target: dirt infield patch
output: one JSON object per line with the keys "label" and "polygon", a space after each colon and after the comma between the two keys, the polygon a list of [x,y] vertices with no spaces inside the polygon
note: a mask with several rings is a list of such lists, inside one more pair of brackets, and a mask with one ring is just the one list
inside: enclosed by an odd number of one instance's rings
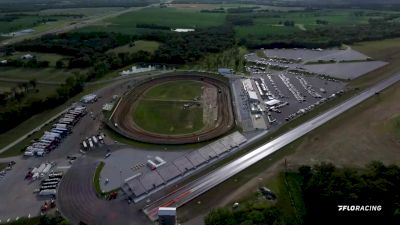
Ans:
{"label": "dirt infield patch", "polygon": [[[134,86],[130,92],[123,96],[121,101],[112,118],[107,123],[109,127],[125,137],[138,141],[159,144],[184,144],[193,143],[210,140],[223,134],[233,128],[234,124],[234,118],[232,110],[230,91],[229,87],[224,80],[202,73],[172,73],[144,81]],[[153,87],[162,87],[166,84],[175,86],[173,90],[160,88],[152,90]],[[185,91],[187,87],[181,87],[174,81],[180,81],[182,85],[186,84],[191,87],[191,91]],[[182,89],[186,94],[179,95],[174,89]],[[195,84],[199,85],[197,92]],[[173,95],[173,99],[169,98]]]}

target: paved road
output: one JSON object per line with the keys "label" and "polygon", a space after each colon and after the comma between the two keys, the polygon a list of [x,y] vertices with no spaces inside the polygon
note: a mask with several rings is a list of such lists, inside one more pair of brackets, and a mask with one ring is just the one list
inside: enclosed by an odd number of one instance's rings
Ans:
{"label": "paved road", "polygon": [[231,177],[247,168],[257,162],[270,155],[304,135],[322,125],[346,111],[362,102],[372,96],[376,93],[381,91],[400,80],[400,73],[380,83],[330,110],[315,118],[301,125],[245,155],[226,165],[180,188],[174,192],[158,200],[148,207],[143,210],[151,220],[155,220],[158,207],[172,206],[177,207],[181,206],[198,196],[204,193]]}
{"label": "paved road", "polygon": [[98,162],[95,158],[87,157],[78,162],[76,166],[72,167],[64,177],[59,187],[57,200],[61,213],[73,224],[80,224],[81,221],[86,224],[107,225],[143,225],[147,223],[147,220],[143,214],[131,207],[128,207],[126,201],[120,200],[106,201],[97,197],[93,185],[93,178]]}

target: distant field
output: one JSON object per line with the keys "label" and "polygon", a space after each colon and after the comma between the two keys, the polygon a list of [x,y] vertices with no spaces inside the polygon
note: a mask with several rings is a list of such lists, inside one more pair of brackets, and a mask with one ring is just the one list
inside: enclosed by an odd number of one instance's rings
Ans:
{"label": "distant field", "polygon": [[[324,11],[308,12],[299,11],[297,12],[282,12],[278,13],[274,12],[258,13],[257,16],[251,14],[247,14],[250,17],[254,17],[253,22],[255,24],[248,26],[236,26],[235,29],[238,33],[238,37],[251,37],[262,38],[266,36],[286,35],[295,32],[305,32],[308,30],[312,30],[319,27],[326,26],[317,23],[318,20],[327,22],[327,25],[345,26],[349,26],[368,23],[368,19],[372,17],[366,13],[362,15],[355,15],[356,10],[322,10]],[[282,25],[286,21],[293,21],[298,26],[291,27]],[[382,17],[386,12],[381,12]],[[381,18],[378,16],[374,16],[374,18]],[[306,31],[299,29],[303,27]],[[245,14],[239,14],[242,15],[247,15]]]}
{"label": "distant field", "polygon": [[279,11],[298,10],[302,10],[305,8],[299,7],[284,7],[274,6],[262,5],[242,4],[237,4],[233,3],[233,4],[228,3],[224,4],[197,4],[193,3],[195,4],[172,4],[171,7],[182,9],[198,11],[203,10],[209,10],[221,8],[227,9],[231,8],[246,7],[258,7],[257,10],[272,10]]}
{"label": "distant field", "polygon": [[[9,21],[0,21],[0,34],[3,33],[8,33],[13,31],[17,31],[22,29],[26,29],[30,28],[35,29],[34,27],[43,25],[44,24],[51,24],[56,22],[68,20],[72,20],[74,18],[67,16],[41,16],[34,14],[23,14],[19,16],[18,17],[17,15],[15,20]],[[0,17],[1,18],[7,18],[7,14],[1,12]],[[43,24],[43,19],[46,20],[51,19],[49,20],[54,20],[56,21],[52,21],[44,23]]]}
{"label": "distant field", "polygon": [[60,82],[60,83],[64,82],[67,77],[72,76],[74,71],[78,72],[80,70],[67,70],[51,68],[38,69],[24,68],[0,68],[0,80],[1,78],[21,80],[25,80],[38,79],[36,80],[41,81]]}
{"label": "distant field", "polygon": [[49,67],[55,67],[58,60],[67,58],[67,57],[62,55],[56,54],[47,53],[25,52],[14,52],[12,56],[2,57],[2,59],[20,59],[22,55],[30,54],[36,57],[38,61],[49,61],[50,63]]}
{"label": "distant field", "polygon": [[95,7],[97,8],[70,8],[60,9],[62,8],[56,9],[51,9],[41,10],[38,15],[63,15],[68,14],[77,15],[92,16],[96,16],[110,13],[119,11],[125,9],[121,7],[98,7],[100,8]]}
{"label": "distant field", "polygon": [[146,51],[152,53],[156,50],[157,50],[160,45],[160,43],[159,42],[151,41],[137,40],[139,41],[135,41],[133,46],[127,45],[119,47],[116,48],[108,51],[109,52],[113,52],[117,54],[123,52],[127,52],[132,53],[140,51]]}
{"label": "distant field", "polygon": [[225,22],[225,14],[213,13],[203,13],[172,8],[148,8],[123,14],[114,18],[105,20],[103,25],[89,27],[80,29],[80,31],[98,31],[119,32],[127,34],[137,34],[155,31],[161,31],[154,29],[136,28],[136,24],[154,24],[162,26],[167,26],[171,28],[201,28],[220,25]]}

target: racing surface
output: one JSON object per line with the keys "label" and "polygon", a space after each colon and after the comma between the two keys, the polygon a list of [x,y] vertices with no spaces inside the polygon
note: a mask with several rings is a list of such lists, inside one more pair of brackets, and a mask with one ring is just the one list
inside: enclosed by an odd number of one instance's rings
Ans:
{"label": "racing surface", "polygon": [[[148,79],[138,84],[131,88],[131,91],[124,95],[116,108],[112,117],[107,123],[109,127],[124,137],[138,141],[157,144],[182,144],[195,143],[212,139],[222,135],[234,127],[234,117],[232,107],[231,96],[229,87],[226,82],[213,76],[204,73],[186,72],[179,73],[175,72],[174,73],[166,74],[157,78]],[[215,126],[207,129],[203,129],[197,132],[188,134],[170,135],[153,133],[140,128],[135,123],[131,115],[136,103],[140,101],[145,91],[154,86],[169,81],[175,81],[177,80],[189,80],[200,81],[213,86],[218,89],[217,104],[217,120],[214,122]]]}

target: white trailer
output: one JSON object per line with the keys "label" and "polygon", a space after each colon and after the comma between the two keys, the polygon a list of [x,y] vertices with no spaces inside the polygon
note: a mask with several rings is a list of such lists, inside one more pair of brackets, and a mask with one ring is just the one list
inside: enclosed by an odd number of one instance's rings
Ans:
{"label": "white trailer", "polygon": [[40,196],[45,196],[54,195],[52,196],[56,195],[57,192],[56,189],[48,189],[44,190],[41,190],[39,193]]}
{"label": "white trailer", "polygon": [[43,150],[44,151],[39,151],[35,152],[36,156],[43,157],[45,155],[45,151]]}
{"label": "white trailer", "polygon": [[61,124],[57,123],[58,124],[54,124],[53,127],[56,128],[67,128],[69,127],[65,124]]}
{"label": "white trailer", "polygon": [[54,137],[46,136],[42,136],[40,140],[41,141],[53,141],[51,142],[58,140],[58,138]]}
{"label": "white trailer", "polygon": [[25,151],[24,154],[24,156],[30,157],[35,155],[34,154],[32,151]]}
{"label": "white trailer", "polygon": [[46,166],[46,164],[45,163],[41,164],[38,168],[37,173],[42,173]]}
{"label": "white trailer", "polygon": [[49,163],[48,163],[42,172],[42,174],[47,174],[49,172],[52,167],[53,166]]}
{"label": "white trailer", "polygon": [[90,148],[93,148],[94,146],[92,141],[90,137],[89,140],[88,138]]}
{"label": "white trailer", "polygon": [[58,137],[58,139],[61,135],[58,133],[51,132],[45,131],[45,135],[50,136]]}
{"label": "white trailer", "polygon": [[94,144],[98,145],[96,144],[98,144],[98,140],[97,140],[96,136],[94,136],[92,137]]}

